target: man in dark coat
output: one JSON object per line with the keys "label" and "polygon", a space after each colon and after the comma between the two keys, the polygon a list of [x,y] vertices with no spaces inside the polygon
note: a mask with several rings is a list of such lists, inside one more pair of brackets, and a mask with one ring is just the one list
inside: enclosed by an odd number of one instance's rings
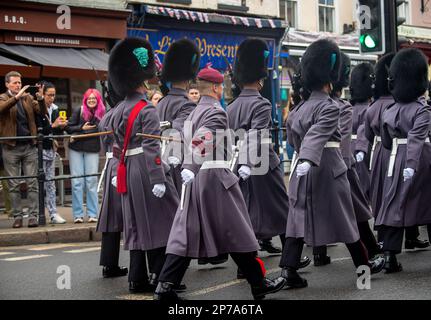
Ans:
{"label": "man in dark coat", "polygon": [[[241,178],[240,185],[248,210],[256,237],[259,241],[261,249],[270,253],[281,253],[281,249],[273,246],[271,240],[275,236],[280,236],[281,242],[284,247],[284,236],[289,208],[289,200],[284,182],[284,175],[280,165],[280,159],[273,149],[270,131],[272,127],[272,120],[271,116],[272,108],[271,103],[258,93],[263,87],[263,82],[267,76],[268,50],[267,44],[263,40],[257,39],[248,39],[241,43],[237,53],[234,69],[234,79],[242,89],[241,93],[235,101],[227,107],[229,122],[229,127],[237,132],[242,131],[244,135],[238,137],[237,146],[241,145],[236,170]],[[261,150],[263,155],[268,155],[260,164],[253,157],[254,150]],[[261,172],[257,172],[256,167],[263,168],[262,162],[266,162],[268,168]],[[301,267],[308,265],[310,261],[307,257],[302,263]]]}
{"label": "man in dark coat", "polygon": [[230,170],[228,160],[231,144],[224,144],[225,138],[229,138],[227,114],[221,106],[219,101],[223,94],[223,76],[216,70],[208,67],[201,70],[198,75],[199,89],[202,96],[198,105],[187,118],[184,134],[186,155],[181,173],[184,184],[181,203],[176,214],[169,238],[167,249],[167,259],[159,279],[159,283],[155,292],[155,300],[174,300],[178,298],[173,289],[174,284],[180,283],[192,258],[209,258],[229,253],[236,264],[240,267],[251,286],[251,290],[255,299],[263,299],[265,295],[282,290],[285,281],[280,277],[275,280],[265,278],[263,262],[255,256],[258,246],[238,183],[238,179]]}
{"label": "man in dark coat", "polygon": [[[118,104],[111,120],[111,126],[114,130],[114,143],[119,147],[113,149],[113,156],[119,160],[117,174],[111,181],[121,195],[124,231],[124,248],[131,251],[130,256],[129,289],[132,293],[153,291],[164,262],[166,245],[179,200],[168,166],[161,161],[161,155],[160,144],[158,140],[137,136],[141,134],[160,135],[160,121],[155,108],[146,99],[146,93],[148,86],[146,80],[153,78],[155,71],[154,55],[150,42],[140,38],[126,38],[118,43],[111,51],[109,62],[109,75],[114,91],[126,98]],[[148,275],[146,263],[147,256],[150,275]]]}
{"label": "man in dark coat", "polygon": [[428,235],[431,231],[431,209],[429,202],[431,191],[429,184],[431,177],[431,158],[430,127],[431,119],[429,107],[422,98],[428,87],[428,64],[427,59],[420,50],[411,48],[401,50],[395,57],[391,63],[389,73],[391,91],[396,103],[390,106],[383,112],[382,121],[382,143],[384,147],[391,150],[386,178],[384,182],[383,191],[384,196],[380,211],[376,220],[376,224],[379,228],[379,232],[383,232],[383,248],[386,261],[385,268],[387,273],[402,271],[402,267],[395,255],[401,252],[404,228],[421,225],[428,225]]}
{"label": "man in dark coat", "polygon": [[280,263],[282,269],[282,275],[286,280],[286,286],[292,288],[302,288],[307,286],[307,281],[299,276],[297,272],[304,242],[312,246],[320,246],[338,242],[345,243],[356,267],[363,265],[370,267],[372,273],[378,272],[382,270],[384,263],[381,258],[369,263],[367,253],[360,239],[352,202],[349,183],[347,177],[347,167],[343,159],[340,149],[341,136],[339,128],[340,109],[336,102],[329,97],[331,91],[332,83],[338,81],[341,63],[341,57],[339,48],[335,43],[329,40],[323,39],[315,42],[308,47],[301,62],[301,75],[304,87],[312,93],[308,99],[291,111],[287,123],[287,132],[288,142],[293,145],[297,154],[296,160],[293,165],[289,188],[289,198],[290,204],[286,235],[286,243]]}
{"label": "man in dark coat", "polygon": [[[161,80],[169,89],[168,94],[160,100],[157,106],[157,111],[161,122],[168,121],[176,133],[175,135],[180,138],[178,135],[183,131],[184,122],[197,105],[188,98],[188,88],[191,81],[195,80],[200,64],[200,52],[196,45],[193,41],[186,39],[182,39],[176,41],[170,45],[164,59],[161,75]],[[166,152],[162,155],[171,167],[173,179],[178,193],[180,193],[182,184],[180,175],[182,158],[181,149],[181,143],[171,142],[167,147]],[[169,136],[169,130],[165,130],[164,134]]]}

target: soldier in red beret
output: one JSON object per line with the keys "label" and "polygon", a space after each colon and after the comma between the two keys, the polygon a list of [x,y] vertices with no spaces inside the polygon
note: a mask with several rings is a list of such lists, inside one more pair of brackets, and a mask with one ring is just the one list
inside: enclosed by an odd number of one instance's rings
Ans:
{"label": "soldier in red beret", "polygon": [[174,300],[178,298],[173,285],[180,283],[192,258],[210,258],[229,253],[234,261],[241,269],[250,284],[254,299],[263,299],[266,294],[277,292],[284,286],[285,281],[282,277],[272,280],[266,279],[263,263],[257,256],[258,245],[238,182],[238,178],[231,172],[226,157],[230,152],[231,144],[223,144],[226,135],[219,136],[220,130],[225,133],[228,128],[227,114],[223,109],[219,102],[223,95],[224,76],[216,70],[208,66],[198,73],[198,86],[202,96],[200,102],[187,118],[184,129],[185,157],[181,174],[186,192],[182,192],[182,201],[177,211],[167,245],[167,258],[159,278],[159,283],[155,292],[155,300]]}

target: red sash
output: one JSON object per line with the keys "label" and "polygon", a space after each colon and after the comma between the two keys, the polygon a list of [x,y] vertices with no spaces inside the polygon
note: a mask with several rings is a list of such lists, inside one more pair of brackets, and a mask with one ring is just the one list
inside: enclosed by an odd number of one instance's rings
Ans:
{"label": "red sash", "polygon": [[127,171],[125,163],[125,157],[128,147],[134,123],[138,115],[143,108],[147,106],[147,102],[141,99],[133,108],[131,113],[128,119],[125,137],[124,139],[124,143],[117,171],[117,192],[121,194],[127,193]]}

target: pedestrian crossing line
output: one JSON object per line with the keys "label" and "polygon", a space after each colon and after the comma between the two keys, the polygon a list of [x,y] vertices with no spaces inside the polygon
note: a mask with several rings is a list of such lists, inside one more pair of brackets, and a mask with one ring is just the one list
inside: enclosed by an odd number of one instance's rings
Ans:
{"label": "pedestrian crossing line", "polygon": [[101,247],[91,247],[93,248],[77,249],[73,250],[63,251],[65,253],[83,253],[96,251],[100,251],[101,249]]}
{"label": "pedestrian crossing line", "polygon": [[42,254],[40,255],[35,255],[25,256],[9,258],[1,259],[0,260],[5,261],[13,262],[18,261],[28,260],[42,258],[49,257],[53,255],[46,255]]}
{"label": "pedestrian crossing line", "polygon": [[14,252],[0,252],[0,256],[9,255],[14,254]]}

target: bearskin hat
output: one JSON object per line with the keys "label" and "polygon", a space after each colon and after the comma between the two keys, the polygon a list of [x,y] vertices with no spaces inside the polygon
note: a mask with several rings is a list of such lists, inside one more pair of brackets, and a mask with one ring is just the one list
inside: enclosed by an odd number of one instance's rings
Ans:
{"label": "bearskin hat", "polygon": [[380,58],[377,63],[375,67],[375,78],[374,99],[378,99],[383,96],[387,96],[391,94],[389,90],[388,81],[389,74],[388,74],[391,63],[396,54],[393,53],[389,53]]}
{"label": "bearskin hat", "polygon": [[171,44],[164,58],[161,79],[163,83],[186,81],[195,79],[200,65],[200,51],[193,41],[183,38],[185,39],[178,40]]}
{"label": "bearskin hat", "polygon": [[349,86],[350,81],[351,65],[351,61],[349,56],[343,52],[341,52],[341,66],[339,80],[334,83],[333,84],[333,90],[334,92],[338,92],[342,91],[342,89]]}
{"label": "bearskin hat", "polygon": [[374,79],[374,71],[373,66],[369,63],[361,63],[354,68],[351,75],[350,90],[351,97],[352,103],[360,103],[368,101],[373,95]]}
{"label": "bearskin hat", "polygon": [[268,76],[268,67],[269,50],[266,42],[260,39],[246,39],[239,46],[236,56],[234,68],[234,80],[238,85],[250,84],[265,78]]}
{"label": "bearskin hat", "polygon": [[339,77],[341,62],[340,50],[336,43],[328,39],[322,39],[314,42],[308,47],[301,61],[301,73],[303,86],[310,91],[319,90],[326,84],[338,81]]}
{"label": "bearskin hat", "polygon": [[153,50],[150,43],[144,39],[140,38],[125,38],[116,44],[110,53],[108,65],[108,70],[109,78],[116,93],[121,96],[125,96],[135,91],[138,87],[142,85],[144,81],[153,78],[155,75],[155,66]]}
{"label": "bearskin hat", "polygon": [[413,101],[425,93],[428,88],[428,64],[427,59],[423,53],[418,49],[408,48],[409,49],[404,49],[398,52],[392,61],[389,72],[391,92],[394,98],[397,102],[408,103]]}

